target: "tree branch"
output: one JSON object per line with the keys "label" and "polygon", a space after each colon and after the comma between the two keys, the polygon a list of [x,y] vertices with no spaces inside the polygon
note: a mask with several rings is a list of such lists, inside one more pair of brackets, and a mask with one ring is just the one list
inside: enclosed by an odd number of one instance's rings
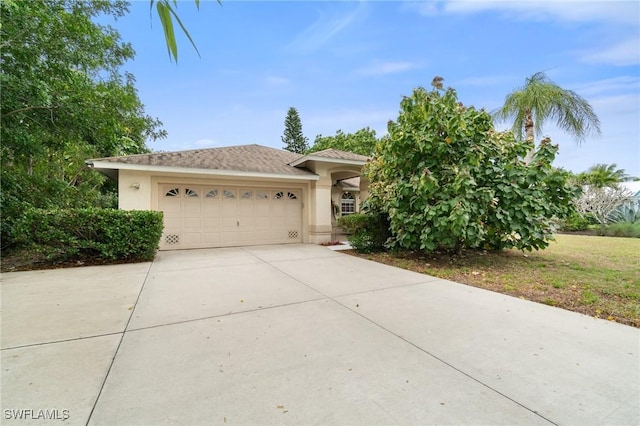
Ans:
{"label": "tree branch", "polygon": [[55,109],[60,108],[59,104],[58,106],[31,106],[22,108],[0,115],[0,119],[15,114],[26,111],[40,109],[51,110]]}

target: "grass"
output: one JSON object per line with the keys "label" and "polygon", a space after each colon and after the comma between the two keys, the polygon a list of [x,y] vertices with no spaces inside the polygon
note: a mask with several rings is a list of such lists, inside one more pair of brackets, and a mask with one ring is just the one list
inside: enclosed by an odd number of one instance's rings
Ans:
{"label": "grass", "polygon": [[508,250],[500,252],[467,251],[460,255],[437,253],[428,254],[413,252],[355,254],[369,259],[426,274],[534,301],[633,326],[640,327],[640,239],[576,235],[556,235],[556,242],[552,242],[547,249],[539,252],[525,253],[515,250]]}

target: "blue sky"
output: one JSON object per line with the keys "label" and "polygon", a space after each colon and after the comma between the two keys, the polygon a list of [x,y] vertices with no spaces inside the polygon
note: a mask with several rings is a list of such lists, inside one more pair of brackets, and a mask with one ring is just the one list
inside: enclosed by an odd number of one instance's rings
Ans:
{"label": "blue sky", "polygon": [[491,111],[499,107],[508,93],[522,85],[527,77],[541,70],[563,88],[575,91],[591,104],[601,120],[602,137],[586,139],[580,146],[566,134],[549,124],[543,132],[561,147],[555,165],[578,173],[597,163],[615,163],[633,176],[640,176],[640,1],[555,1],[535,2],[480,1],[382,2],[224,1],[222,5],[202,0],[198,11],[193,0],[179,2],[178,11],[202,54],[199,58],[187,40],[179,34],[179,64],[170,63],[157,15],[149,16],[149,1],[132,1],[131,13],[112,24],[138,53],[125,68],[136,76],[139,93],[148,114],[163,120],[169,138],[148,144],[155,152],[256,143],[281,149],[286,112],[291,105],[299,110],[304,132],[311,144],[318,134],[333,135],[339,129],[349,133],[368,126],[381,136],[386,133],[386,122],[397,118],[400,100],[418,86],[429,88],[434,75],[445,77],[445,85],[455,88],[462,103]]}

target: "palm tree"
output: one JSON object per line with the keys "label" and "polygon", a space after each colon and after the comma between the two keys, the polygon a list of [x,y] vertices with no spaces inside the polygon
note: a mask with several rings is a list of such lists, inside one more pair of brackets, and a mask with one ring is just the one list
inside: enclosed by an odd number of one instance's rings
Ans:
{"label": "palm tree", "polygon": [[[600,135],[599,120],[589,103],[573,91],[563,89],[547,78],[544,72],[538,72],[527,78],[524,86],[509,94],[506,98],[503,107],[494,113],[494,117],[500,121],[513,120],[512,132],[521,138],[525,136],[528,141],[534,142],[534,132],[539,135],[546,120],[551,119],[556,121],[556,125],[576,138],[580,144],[589,134]],[[532,150],[524,161],[529,162],[533,154]]]}
{"label": "palm tree", "polygon": [[596,164],[588,169],[587,171],[581,173],[576,176],[578,183],[585,185],[591,185],[598,188],[609,187],[616,187],[621,182],[627,180],[630,176],[626,173],[624,169],[617,169],[617,164],[614,163],[609,165],[605,164]]}

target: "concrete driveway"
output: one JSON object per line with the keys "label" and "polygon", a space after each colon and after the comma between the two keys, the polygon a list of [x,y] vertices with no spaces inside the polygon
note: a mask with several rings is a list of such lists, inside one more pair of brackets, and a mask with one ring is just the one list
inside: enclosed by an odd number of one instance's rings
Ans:
{"label": "concrete driveway", "polygon": [[363,260],[313,245],[289,245],[167,252],[161,252],[152,263],[13,273],[2,275],[2,424],[154,425],[159,424],[484,424],[640,424],[640,333],[637,329]]}

